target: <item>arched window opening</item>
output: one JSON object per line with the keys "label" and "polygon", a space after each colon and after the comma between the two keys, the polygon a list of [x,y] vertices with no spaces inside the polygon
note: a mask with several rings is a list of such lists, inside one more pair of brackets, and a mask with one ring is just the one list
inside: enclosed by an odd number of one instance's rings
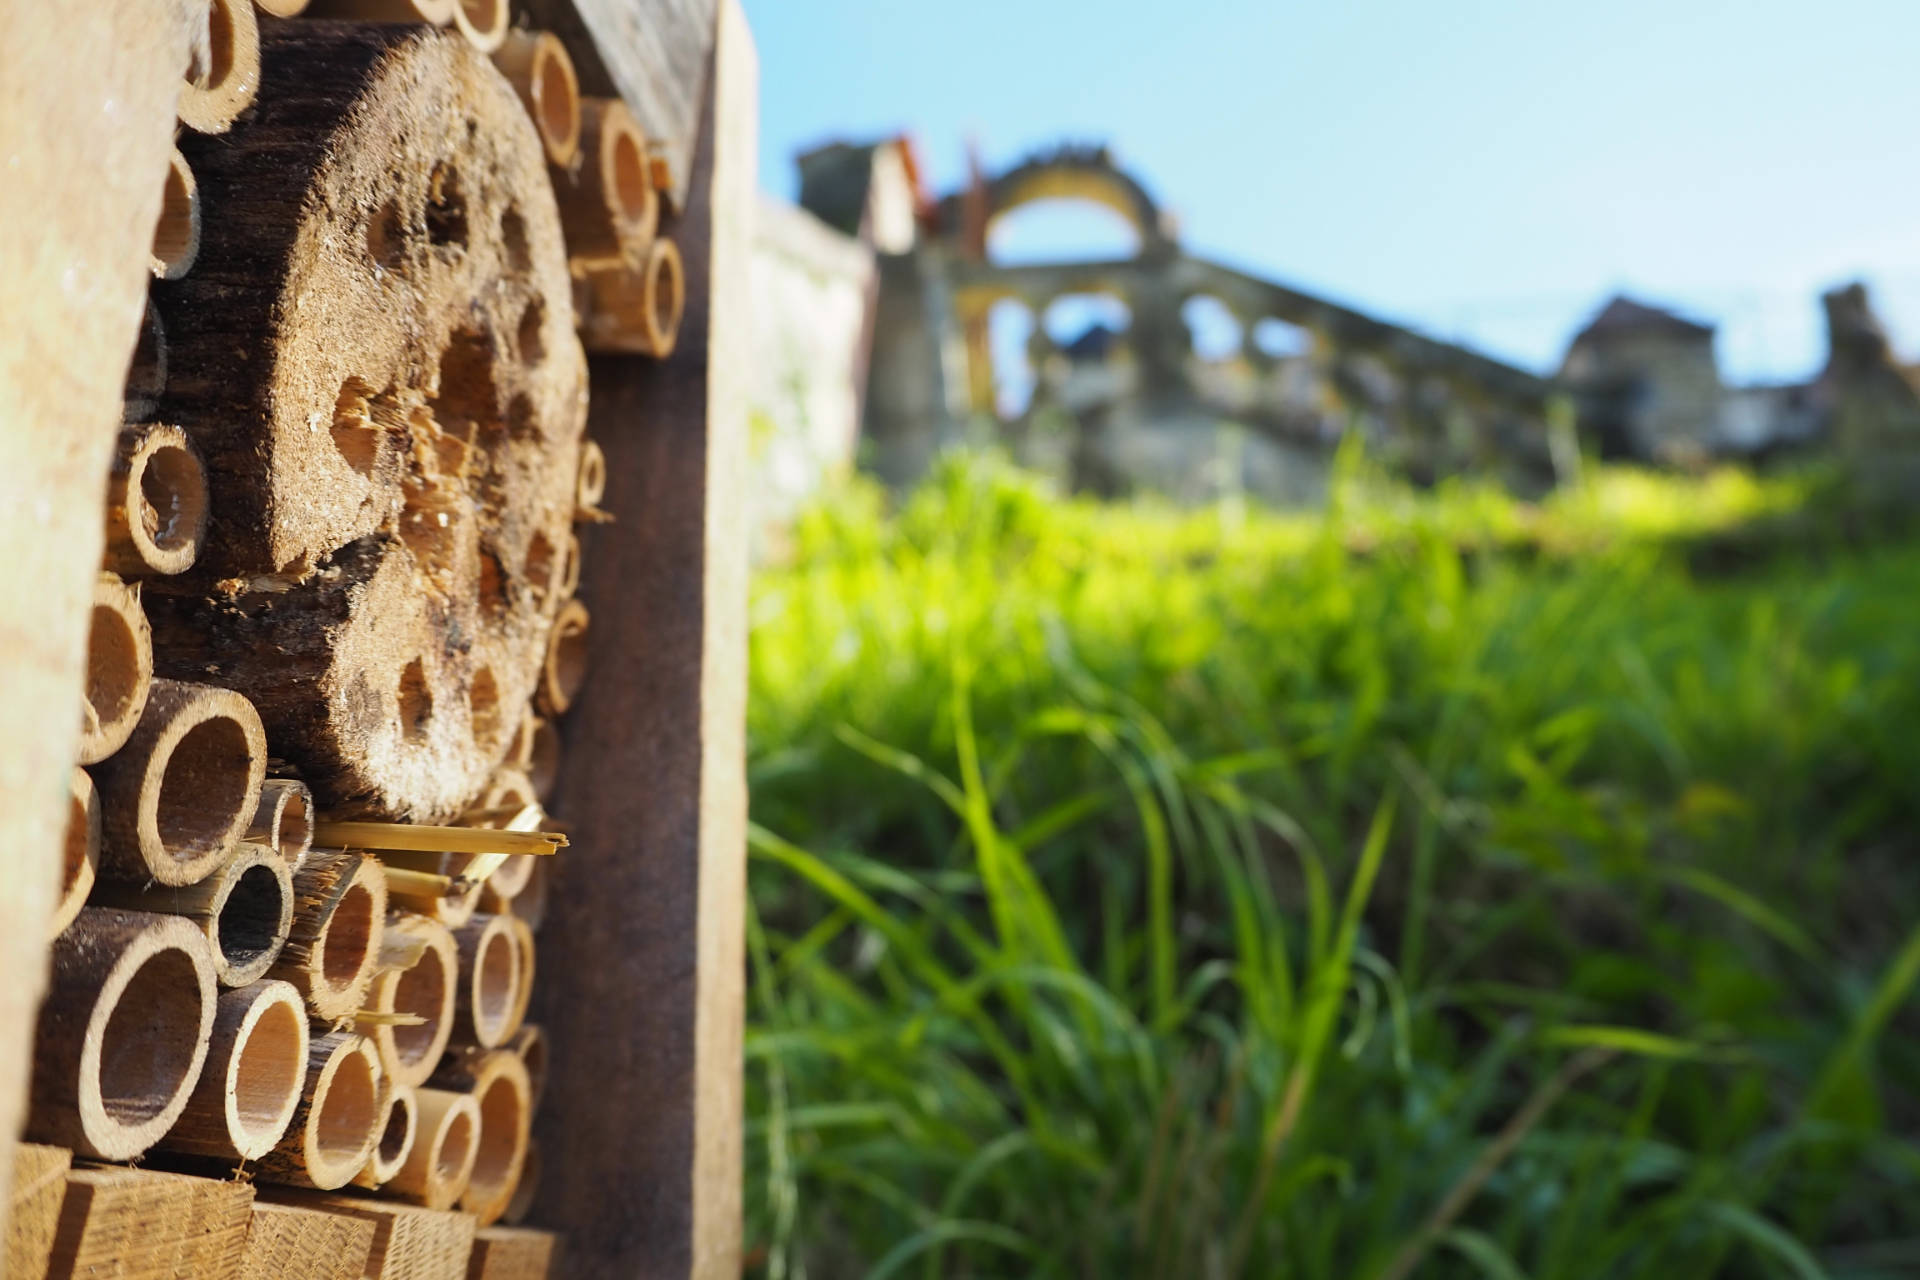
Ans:
{"label": "arched window opening", "polygon": [[1312,334],[1302,327],[1270,316],[1259,320],[1252,328],[1251,337],[1254,348],[1268,358],[1277,360],[1305,356],[1312,350]]}
{"label": "arched window opening", "polygon": [[988,344],[992,366],[995,409],[1003,419],[1012,420],[1024,416],[1032,401],[1036,374],[1030,354],[1030,343],[1035,330],[1034,314],[1025,304],[1013,299],[1001,299],[988,310]]}
{"label": "arched window opening", "polygon": [[987,257],[992,264],[1006,266],[1040,263],[1124,259],[1139,255],[1142,238],[1130,222],[1117,211],[1087,198],[1043,198],[1016,207],[994,218],[988,230]]}
{"label": "arched window opening", "polygon": [[1052,344],[1072,361],[1105,360],[1123,342],[1132,322],[1131,310],[1119,298],[1103,293],[1075,293],[1058,296],[1047,305],[1041,322]]}
{"label": "arched window opening", "polygon": [[1229,360],[1239,355],[1243,349],[1244,331],[1239,320],[1221,299],[1208,293],[1189,297],[1182,306],[1181,313],[1188,332],[1193,354],[1202,360],[1210,362]]}

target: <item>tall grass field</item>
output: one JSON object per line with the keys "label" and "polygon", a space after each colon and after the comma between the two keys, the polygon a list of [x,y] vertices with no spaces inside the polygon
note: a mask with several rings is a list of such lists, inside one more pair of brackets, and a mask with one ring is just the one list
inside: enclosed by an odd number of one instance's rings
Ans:
{"label": "tall grass field", "polygon": [[801,521],[788,557],[758,574],[752,606],[747,1231],[752,1276],[1279,1278],[1893,1277],[1920,1275],[1920,540],[1842,535],[1830,483],[1727,472],[1687,479],[1603,471],[1537,505],[1467,486],[1414,496],[1343,460],[1330,510],[1308,518],[1228,505],[1199,511],[1067,499],[991,456],[954,457],[896,510],[859,484],[831,495]]}

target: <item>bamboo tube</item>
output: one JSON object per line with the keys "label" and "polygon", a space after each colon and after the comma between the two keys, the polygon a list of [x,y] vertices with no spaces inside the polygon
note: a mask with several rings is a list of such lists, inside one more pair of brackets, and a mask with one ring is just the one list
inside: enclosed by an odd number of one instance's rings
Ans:
{"label": "bamboo tube", "polygon": [[190,69],[178,101],[179,121],[199,133],[220,134],[227,132],[241,112],[253,102],[260,84],[260,47],[257,20],[250,0],[211,0],[208,15],[208,51],[205,59]]}
{"label": "bamboo tube", "polygon": [[101,821],[97,795],[92,780],[84,770],[76,767],[70,774],[69,813],[65,834],[61,895],[50,922],[49,937],[57,936],[76,920],[95,884],[101,836]]}
{"label": "bamboo tube", "polygon": [[511,15],[508,0],[458,0],[453,13],[453,24],[469,42],[482,53],[491,54],[500,48],[507,35]]}
{"label": "bamboo tube", "polygon": [[562,558],[557,597],[563,601],[571,600],[577,592],[581,574],[581,544],[577,534],[569,534]]}
{"label": "bamboo tube", "polygon": [[310,1045],[306,1011],[298,991],[283,981],[262,981],[222,993],[216,1003],[207,1062],[178,1121],[159,1144],[163,1150],[227,1160],[249,1161],[262,1157],[282,1140],[301,1102]]}
{"label": "bamboo tube", "polygon": [[425,22],[438,26],[447,26],[453,22],[457,0],[310,0],[309,14],[314,16],[384,22],[409,23]]}
{"label": "bamboo tube", "polygon": [[382,960],[390,965],[374,979],[368,1006],[380,1014],[410,1015],[423,1019],[418,1025],[386,1024],[373,1027],[371,1034],[386,1077],[403,1087],[422,1085],[437,1066],[452,1035],[455,1022],[456,991],[460,978],[460,960],[453,934],[444,924],[415,914],[396,912],[389,916],[386,938],[395,944],[416,944],[420,950],[411,959],[397,955],[401,945],[383,946]]}
{"label": "bamboo tube", "polygon": [[516,966],[513,1004],[502,1043],[510,1042],[521,1029],[530,1006],[536,967],[536,947],[532,928],[526,921],[514,915],[497,917],[506,921],[515,950]]}
{"label": "bamboo tube", "polygon": [[528,1072],[530,1087],[530,1106],[536,1113],[543,1098],[548,1075],[548,1042],[542,1027],[536,1024],[528,1024],[520,1027],[506,1043],[504,1047],[519,1055]]}
{"label": "bamboo tube", "polygon": [[205,534],[209,507],[206,471],[197,450],[179,426],[145,423],[123,428],[107,483],[105,569],[126,577],[154,574],[175,575],[191,567],[198,556]]}
{"label": "bamboo tube", "polygon": [[173,151],[164,185],[161,212],[155,228],[150,265],[152,275],[158,279],[173,280],[184,276],[191,268],[198,254],[201,235],[201,215],[196,180],[182,152],[176,147]]}
{"label": "bamboo tube", "polygon": [[301,1097],[292,1122],[279,1143],[259,1160],[258,1176],[264,1180],[330,1191],[350,1183],[370,1158],[380,1134],[383,1089],[377,1057],[371,1043],[357,1034],[335,1031],[315,1038],[310,1042]]}
{"label": "bamboo tube", "polygon": [[443,871],[451,855],[420,852],[387,852],[380,858],[390,899],[396,907],[424,916],[450,928],[457,928],[467,923],[476,911],[483,887],[480,883],[457,880]]}
{"label": "bamboo tube", "polygon": [[536,862],[533,874],[525,888],[511,900],[510,906],[513,915],[527,923],[529,927],[537,932],[543,922],[548,905],[551,873],[550,864],[544,861]]}
{"label": "bamboo tube", "polygon": [[571,171],[556,171],[553,176],[568,253],[578,262],[607,266],[626,260],[641,261],[657,229],[658,201],[646,169],[647,138],[624,103],[619,98],[583,98],[580,103],[579,165]]}
{"label": "bamboo tube", "polygon": [[369,1189],[377,1189],[392,1180],[401,1169],[419,1138],[419,1117],[417,1097],[414,1088],[396,1085],[389,1080],[383,1110],[378,1126],[379,1138],[367,1163],[353,1179],[354,1185]]}
{"label": "bamboo tube", "polygon": [[93,899],[100,905],[186,917],[206,937],[213,955],[216,981],[223,987],[238,988],[257,982],[271,968],[285,944],[292,921],[294,897],[291,873],[276,852],[264,846],[242,843],[230,859],[207,879],[183,886],[145,886],[122,882],[105,882],[96,889]]}
{"label": "bamboo tube", "polygon": [[534,1201],[537,1196],[541,1170],[540,1145],[537,1139],[530,1138],[522,1165],[521,1173],[501,1220],[512,1225],[518,1225],[526,1221],[531,1214]]}
{"label": "bamboo tube", "polygon": [[256,809],[265,767],[264,731],[253,705],[236,692],[204,685],[155,679],[142,718],[122,749],[93,769],[103,813],[102,876],[178,886],[205,878],[229,856]]}
{"label": "bamboo tube", "polygon": [[[531,809],[538,819],[538,804],[530,779],[517,768],[501,767],[481,800],[478,813],[473,819],[476,824],[496,830],[515,817]],[[524,856],[510,856],[485,879],[480,901],[482,909],[496,912],[525,886],[532,873],[533,858]],[[457,874],[466,870],[465,865],[449,868]]]}
{"label": "bamboo tube", "polygon": [[463,1055],[451,1061],[434,1077],[434,1086],[469,1093],[478,1106],[480,1123],[476,1155],[469,1184],[458,1202],[461,1208],[475,1215],[482,1226],[493,1224],[505,1211],[521,1175],[530,1136],[530,1088],[526,1068],[518,1056],[505,1050]]}
{"label": "bamboo tube", "polygon": [[599,506],[604,497],[607,477],[604,450],[591,438],[582,441],[580,465],[576,483],[576,519],[597,520],[601,514]]}
{"label": "bamboo tube", "polygon": [[215,1008],[212,962],[204,937],[179,918],[89,907],[52,943],[50,983],[39,1013],[26,1136],[102,1160],[129,1160],[152,1146],[176,1122],[203,1067]]}
{"label": "bamboo tube", "polygon": [[377,861],[359,854],[314,852],[292,877],[295,897],[293,922],[285,947],[269,974],[290,982],[302,993],[315,1020],[329,1023],[344,1019],[363,1007],[380,954],[387,902],[387,884]]}
{"label": "bamboo tube", "polygon": [[459,958],[455,1006],[454,1033],[458,1040],[490,1049],[500,1045],[512,1031],[520,976],[520,949],[508,917],[476,915],[470,923],[453,931]]}
{"label": "bamboo tube", "polygon": [[245,837],[248,841],[273,848],[292,871],[304,863],[313,841],[313,803],[310,790],[303,782],[290,779],[269,778],[263,781],[260,799]]}
{"label": "bamboo tube", "polygon": [[136,588],[127,587],[116,575],[102,572],[95,584],[88,642],[85,700],[78,763],[94,764],[113,754],[128,740],[145,709],[152,682],[151,631]]}
{"label": "bamboo tube", "polygon": [[581,110],[577,74],[562,42],[550,32],[516,31],[507,34],[493,56],[494,64],[511,83],[538,129],[549,164],[564,170],[571,166],[578,154],[581,128]]}
{"label": "bamboo tube", "polygon": [[477,1103],[467,1092],[422,1087],[415,1092],[418,1115],[416,1141],[384,1189],[389,1195],[437,1210],[451,1210],[465,1192],[479,1151],[481,1119]]}
{"label": "bamboo tube", "polygon": [[531,734],[525,767],[537,798],[544,802],[551,794],[558,779],[560,762],[561,740],[556,725],[544,718],[537,718]]}
{"label": "bamboo tube", "polygon": [[123,418],[130,422],[144,420],[154,413],[166,385],[168,368],[168,348],[164,326],[158,311],[149,298],[130,365],[123,393]]}
{"label": "bamboo tube", "polygon": [[654,241],[640,267],[623,264],[590,270],[585,281],[586,298],[581,338],[589,352],[636,353],[664,360],[674,350],[685,304],[684,265],[674,242],[663,237]]}
{"label": "bamboo tube", "polygon": [[569,600],[561,609],[549,633],[548,645],[536,693],[536,702],[547,717],[559,716],[569,708],[585,680],[587,652],[586,637],[591,618],[585,605],[576,600]]}
{"label": "bamboo tube", "polygon": [[524,832],[479,828],[362,821],[318,823],[315,834],[316,843],[328,848],[376,850],[384,854],[390,851],[523,854],[550,855],[568,844],[566,835],[556,832]]}

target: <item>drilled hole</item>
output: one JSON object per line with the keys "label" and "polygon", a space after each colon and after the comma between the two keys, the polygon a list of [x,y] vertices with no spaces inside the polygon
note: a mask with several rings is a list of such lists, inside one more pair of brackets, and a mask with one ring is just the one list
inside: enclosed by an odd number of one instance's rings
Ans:
{"label": "drilled hole", "polygon": [[437,485],[418,483],[410,479],[403,487],[403,507],[399,522],[400,538],[414,558],[418,571],[438,582],[446,582],[453,576],[459,536],[455,524],[461,512],[461,504]]}
{"label": "drilled hole", "polygon": [[417,656],[402,670],[397,693],[399,718],[403,736],[408,742],[417,743],[425,740],[432,711],[432,694],[425,675],[423,660]]}
{"label": "drilled hole", "polygon": [[521,276],[532,269],[532,257],[530,243],[524,218],[515,206],[510,205],[503,210],[500,222],[501,239],[506,253],[510,273]]}
{"label": "drilled hole", "polygon": [[367,384],[354,376],[344,381],[336,402],[331,429],[332,438],[341,456],[353,470],[363,476],[371,476],[378,459],[382,432],[374,420],[372,404],[373,392]]}
{"label": "drilled hole", "polygon": [[542,532],[536,531],[530,541],[523,567],[524,579],[535,594],[537,600],[544,601],[551,592],[555,567],[554,547]]}
{"label": "drilled hole", "polygon": [[498,747],[502,729],[502,722],[498,685],[491,668],[482,667],[475,674],[469,689],[469,700],[473,737],[484,753],[491,753]]}
{"label": "drilled hole", "polygon": [[538,298],[533,298],[527,305],[521,315],[517,330],[517,341],[520,357],[526,364],[538,364],[545,356],[543,333],[545,317],[544,303]]}
{"label": "drilled hole", "polygon": [[385,270],[398,271],[404,267],[406,242],[405,221],[397,199],[390,197],[369,218],[366,234],[368,253],[375,263]]}
{"label": "drilled hole", "polygon": [[430,177],[426,215],[426,224],[430,243],[443,246],[466,246],[468,236],[466,203],[458,172],[450,163],[443,162],[435,166]]}

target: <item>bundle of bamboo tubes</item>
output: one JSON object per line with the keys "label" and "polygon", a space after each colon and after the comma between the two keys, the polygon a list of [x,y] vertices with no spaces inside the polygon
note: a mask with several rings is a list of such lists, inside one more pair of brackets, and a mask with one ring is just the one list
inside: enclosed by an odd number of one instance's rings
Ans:
{"label": "bundle of bamboo tubes", "polygon": [[[111,466],[48,994],[38,1022],[27,1133],[33,1161],[144,1161],[107,1179],[75,1168],[64,1213],[142,1213],[143,1177],[182,1205],[199,1178],[243,1174],[263,1189],[245,1231],[249,1275],[301,1274],[305,1254],[353,1247],[362,1219],[407,1214],[433,1248],[368,1274],[466,1275],[467,1259],[519,1259],[514,1275],[546,1274],[552,1239],[486,1229],[527,1219],[536,1199],[531,1120],[546,1074],[547,1039],[528,1018],[552,857],[568,843],[544,810],[560,777],[559,721],[582,694],[588,613],[578,600],[581,525],[604,521],[605,455],[583,436],[586,368],[581,346],[665,356],[674,346],[684,286],[663,210],[664,171],[622,102],[581,98],[567,49],[549,33],[509,30],[507,0],[253,0],[212,0],[208,30],[179,98],[180,135],[152,248],[154,295],[126,385],[126,422]],[[60,1236],[91,1261],[110,1262],[115,1237],[62,1221]],[[271,148],[288,190],[278,208],[261,196],[257,148]],[[330,304],[298,314],[279,305],[292,281]],[[285,260],[286,276],[249,280],[238,265]]]}

